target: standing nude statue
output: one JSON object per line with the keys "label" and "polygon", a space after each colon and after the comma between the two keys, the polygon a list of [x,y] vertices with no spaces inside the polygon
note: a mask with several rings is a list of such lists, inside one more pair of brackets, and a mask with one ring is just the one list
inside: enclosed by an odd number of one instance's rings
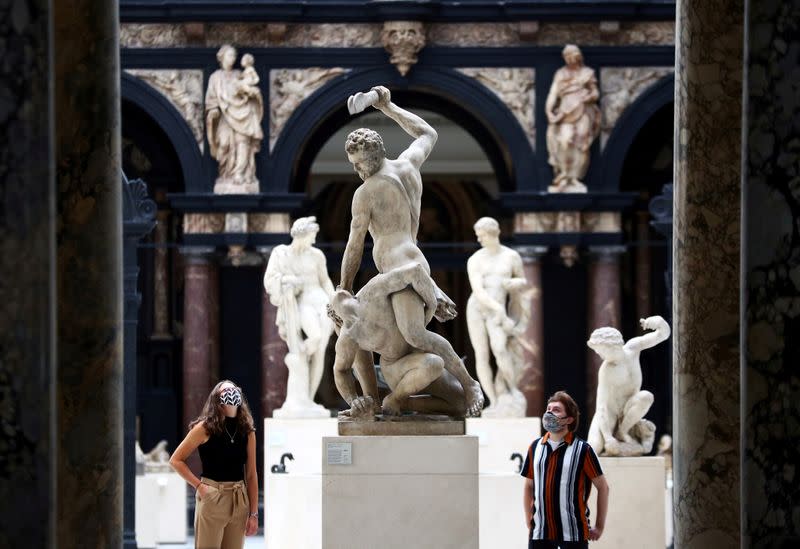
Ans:
{"label": "standing nude statue", "polygon": [[[527,403],[526,398],[516,386],[524,366],[522,347],[525,343],[523,335],[530,316],[530,286],[524,276],[522,260],[518,252],[499,243],[500,228],[496,219],[485,217],[478,220],[474,226],[475,233],[482,248],[472,255],[467,262],[467,272],[472,290],[467,305],[467,325],[470,338],[475,354],[478,379],[491,404],[484,411],[483,416],[502,416],[525,417]],[[489,351],[494,355],[498,373],[493,378]]]}
{"label": "standing nude statue", "polygon": [[642,375],[639,357],[642,350],[650,348],[667,339],[670,334],[670,327],[660,315],[639,320],[643,330],[655,330],[650,333],[624,341],[620,332],[613,328],[607,327],[594,330],[587,344],[593,350],[603,359],[598,374],[596,410],[589,429],[588,442],[598,454],[613,456],[633,456],[642,455],[651,451],[655,435],[655,424],[643,418],[652,405],[654,398],[652,392],[641,389]]}
{"label": "standing nude statue", "polygon": [[284,360],[289,371],[286,400],[280,409],[274,411],[274,417],[330,417],[329,411],[313,400],[323,375],[325,351],[334,326],[326,313],[326,308],[335,289],[328,275],[325,257],[321,251],[312,247],[319,229],[314,216],[296,219],[291,228],[292,244],[275,246],[270,255],[264,278],[264,285],[272,304],[278,308],[276,321],[280,337],[287,343],[288,352]]}
{"label": "standing nude statue", "polygon": [[[352,294],[354,279],[362,260],[366,232],[370,232],[373,242],[373,259],[379,273],[383,274],[415,264],[420,265],[430,279],[430,266],[416,243],[419,226],[422,189],[420,168],[429,155],[438,137],[436,131],[421,118],[395,105],[387,88],[380,86],[361,96],[369,95],[372,103],[361,103],[359,96],[348,101],[352,111],[353,104],[358,103],[362,109],[370,104],[400,125],[415,141],[396,159],[387,158],[381,137],[376,131],[361,128],[348,135],[345,148],[349,160],[364,183],[355,192],[352,203],[352,218],[349,237],[343,257],[341,275],[341,288]],[[425,328],[431,312],[440,320],[454,317],[454,305],[431,280],[437,300],[436,311],[426,311],[426,303],[411,286],[389,295],[389,301],[397,328],[405,341],[414,349],[437,356],[442,360],[444,369],[457,379],[465,394],[465,405],[462,414],[466,416],[478,416],[483,406],[483,395],[479,384],[470,376],[461,360],[447,340]],[[362,348],[364,355],[360,360],[371,363],[370,353]]]}

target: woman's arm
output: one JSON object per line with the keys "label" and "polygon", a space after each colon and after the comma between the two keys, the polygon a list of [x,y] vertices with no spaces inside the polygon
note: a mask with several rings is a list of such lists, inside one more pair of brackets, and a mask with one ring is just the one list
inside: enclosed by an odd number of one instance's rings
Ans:
{"label": "woman's arm", "polygon": [[[186,459],[196,450],[198,446],[208,440],[208,434],[203,423],[201,422],[192,428],[176,449],[170,458],[169,463],[178,474],[188,483],[197,490],[200,485],[201,481],[191,470],[186,463]],[[202,491],[200,494],[201,499],[205,495]]]}
{"label": "woman's arm", "polygon": [[247,450],[246,473],[246,481],[249,503],[249,514],[246,526],[246,535],[254,535],[258,529],[258,480],[256,464],[256,435],[254,430],[248,435]]}

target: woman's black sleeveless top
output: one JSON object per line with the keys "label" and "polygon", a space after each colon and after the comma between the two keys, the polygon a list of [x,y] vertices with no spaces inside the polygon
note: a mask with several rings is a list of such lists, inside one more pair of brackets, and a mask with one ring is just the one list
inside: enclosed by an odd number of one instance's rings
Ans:
{"label": "woman's black sleeveless top", "polygon": [[247,443],[248,433],[242,432],[242,428],[238,426],[236,418],[226,418],[224,420],[224,428],[221,434],[211,434],[208,440],[199,446],[198,450],[202,465],[202,476],[218,482],[239,481],[244,479],[244,471],[247,458]]}

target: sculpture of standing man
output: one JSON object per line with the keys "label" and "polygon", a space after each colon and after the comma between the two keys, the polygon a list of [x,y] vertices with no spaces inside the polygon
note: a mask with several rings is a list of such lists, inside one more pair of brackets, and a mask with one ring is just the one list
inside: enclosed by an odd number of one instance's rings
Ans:
{"label": "sculpture of standing man", "polygon": [[[379,86],[364,94],[358,94],[347,101],[350,112],[355,113],[371,105],[393,120],[415,140],[395,159],[387,159],[381,136],[373,130],[362,128],[349,134],[345,147],[348,159],[363,182],[356,191],[352,201],[352,218],[349,236],[342,262],[341,281],[342,292],[337,292],[339,302],[346,310],[357,311],[361,308],[346,304],[353,293],[354,278],[361,264],[366,234],[370,232],[373,242],[373,259],[379,274],[362,289],[373,288],[368,298],[359,292],[370,312],[382,311],[393,317],[369,322],[390,334],[382,341],[374,342],[358,335],[359,329],[354,327],[353,340],[362,349],[338,367],[339,371],[347,370],[350,362],[372,365],[372,351],[384,353],[383,345],[395,340],[392,334],[399,336],[392,362],[403,370],[395,373],[398,381],[403,380],[402,398],[390,395],[383,403],[383,414],[396,414],[411,409],[407,398],[431,385],[429,373],[447,371],[455,381],[462,404],[459,416],[478,416],[483,406],[483,395],[479,384],[470,376],[461,360],[447,340],[425,327],[434,313],[438,319],[450,319],[455,315],[453,302],[433,283],[428,262],[417,245],[422,193],[421,167],[433,148],[438,136],[436,131],[420,117],[395,105],[387,88]],[[382,284],[380,280],[395,281],[414,266],[425,275],[416,287],[430,286],[430,294],[436,298],[436,305],[428,304],[412,283],[404,283],[399,291],[389,288],[390,284]],[[358,397],[350,384],[343,395],[353,411]],[[349,321],[350,326],[356,326],[360,317],[371,316],[363,311]],[[422,353],[420,360],[403,361],[404,357],[412,353]],[[363,391],[375,386],[373,382],[360,379]],[[439,359],[427,361],[426,354]],[[366,394],[376,402],[378,396]],[[337,348],[337,360],[342,358]]]}
{"label": "sculpture of standing man", "polygon": [[583,57],[579,47],[569,44],[561,51],[567,66],[557,69],[545,105],[548,122],[546,137],[549,160],[554,172],[553,184],[548,188],[549,192],[586,192],[586,186],[581,180],[588,170],[591,144],[599,134],[601,121],[601,112],[598,106],[599,92],[594,70],[583,65]]}
{"label": "sculpture of standing man", "polygon": [[326,310],[334,291],[333,285],[328,275],[325,257],[321,251],[312,247],[319,229],[314,216],[296,219],[291,229],[292,244],[275,246],[271,253],[264,278],[264,285],[272,304],[278,308],[276,321],[280,337],[287,343],[288,351],[285,360],[289,372],[286,400],[281,408],[274,411],[273,417],[329,417],[329,411],[313,401],[323,374],[325,352],[333,327]]}
{"label": "sculpture of standing man", "polygon": [[[518,252],[499,243],[500,225],[494,218],[484,217],[475,222],[474,229],[482,248],[470,257],[467,263],[467,272],[472,290],[467,305],[467,325],[470,338],[475,353],[477,375],[483,389],[489,398],[490,406],[485,409],[483,415],[489,417],[525,417],[527,403],[526,398],[516,386],[524,366],[522,347],[525,343],[523,337],[530,315],[530,287],[524,275],[522,260]],[[490,350],[495,358],[498,373],[493,377],[490,362]]]}
{"label": "sculpture of standing man", "polygon": [[221,68],[210,75],[205,100],[206,129],[210,155],[218,161],[218,174],[213,191],[218,194],[258,194],[259,186],[256,176],[255,154],[260,150],[263,133],[261,126],[264,111],[263,98],[257,85],[258,79],[254,69],[252,56],[246,55],[243,59],[244,72],[233,68],[237,55],[236,49],[229,45],[223,45],[216,55]]}
{"label": "sculpture of standing man", "polygon": [[642,375],[639,358],[642,350],[650,348],[667,339],[670,334],[670,327],[661,316],[653,316],[640,320],[641,328],[654,331],[625,342],[620,332],[614,328],[606,327],[594,330],[586,344],[603,359],[598,374],[596,409],[588,434],[588,442],[599,455],[620,456],[637,456],[651,452],[655,435],[655,426],[651,421],[644,419],[654,400],[652,392],[641,389]]}

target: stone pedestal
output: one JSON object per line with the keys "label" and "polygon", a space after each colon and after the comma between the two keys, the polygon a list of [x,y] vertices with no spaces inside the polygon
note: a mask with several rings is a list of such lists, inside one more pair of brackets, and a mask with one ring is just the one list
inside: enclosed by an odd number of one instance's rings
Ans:
{"label": "stone pedestal", "polygon": [[[322,439],[326,436],[336,436],[337,422],[336,418],[283,420],[268,418],[264,422],[264,470],[263,475],[265,491],[265,539],[267,549],[301,548],[306,549],[319,549],[321,545],[321,493]],[[287,473],[272,473],[272,466],[280,464],[281,455],[291,453],[294,459],[285,461]]]}
{"label": "stone pedestal", "polygon": [[[600,458],[600,463],[610,487],[609,508],[604,533],[600,540],[591,543],[592,549],[608,549],[615,548],[636,549],[651,549],[664,547],[665,537],[665,461],[663,457],[633,457],[631,458]],[[591,525],[595,519],[597,492],[593,487],[589,504]]]}
{"label": "stone pedestal", "polygon": [[144,475],[137,475],[135,481],[135,494],[136,492],[135,509],[136,541],[138,549],[152,549],[157,547],[158,515],[158,507],[152,503],[157,499],[157,486],[153,483],[145,479]]}
{"label": "stone pedestal", "polygon": [[517,453],[521,455],[523,460],[530,445],[541,433],[541,418],[466,418],[466,434],[478,437],[479,449],[479,470],[481,474],[518,473],[520,464],[517,460],[511,458],[512,454]]}
{"label": "stone pedestal", "polygon": [[481,473],[479,477],[480,495],[479,511],[480,515],[480,530],[479,541],[481,549],[527,549],[529,528],[526,522],[522,499],[525,487],[525,479],[517,473]]}
{"label": "stone pedestal", "polygon": [[136,536],[138,548],[156,547],[160,543],[185,543],[187,538],[186,503],[186,483],[180,476],[173,472],[158,473],[152,472],[136,476]]}
{"label": "stone pedestal", "polygon": [[441,436],[437,437],[325,437],[322,442],[322,548],[327,549],[405,549],[409,547],[435,547],[439,549],[477,549],[479,542],[479,515],[478,438],[471,436]]}

